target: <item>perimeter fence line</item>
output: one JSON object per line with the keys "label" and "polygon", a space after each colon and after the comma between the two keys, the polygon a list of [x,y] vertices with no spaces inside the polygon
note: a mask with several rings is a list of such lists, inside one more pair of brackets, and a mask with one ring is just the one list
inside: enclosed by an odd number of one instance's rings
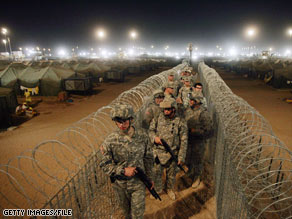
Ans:
{"label": "perimeter fence line", "polygon": [[285,146],[281,140],[276,137],[269,123],[259,112],[249,105],[246,101],[232,93],[230,89],[215,70],[201,62],[198,66],[199,77],[203,85],[205,95],[208,105],[208,109],[213,118],[215,129],[215,134],[208,144],[211,150],[210,159],[214,161],[215,184],[215,190],[217,210],[217,218],[222,218],[226,219],[233,218],[239,219],[244,218],[292,218],[292,152]]}
{"label": "perimeter fence line", "polygon": [[[124,92],[110,104],[89,115],[58,134],[55,140],[45,141],[39,144],[32,150],[28,150],[13,158],[5,165],[0,165],[1,183],[0,196],[1,210],[5,208],[73,208],[73,218],[117,218],[119,214],[117,200],[112,190],[110,181],[99,167],[100,156],[99,147],[107,135],[111,133],[116,128],[109,115],[112,106],[116,104],[129,104],[133,106],[139,122],[147,102],[154,90],[162,86],[167,80],[167,75],[169,71],[179,72],[186,67],[186,62],[172,69],[150,77],[132,89]],[[216,72],[201,62],[198,68],[209,110],[213,117],[216,132],[209,145],[211,150],[210,159],[214,158],[216,187],[217,213],[217,218],[292,218],[292,192],[291,170],[292,154],[274,134],[268,122],[254,109],[242,99],[233,94]]]}
{"label": "perimeter fence line", "polygon": [[56,139],[44,141],[37,145],[31,150],[23,151],[19,156],[11,158],[6,165],[0,165],[0,177],[1,181],[0,196],[0,207],[1,211],[8,208],[35,209],[45,208],[50,209],[73,209],[73,214],[72,218],[113,218],[118,217],[119,213],[118,204],[110,183],[109,177],[105,175],[99,166],[101,156],[99,148],[106,136],[115,130],[116,126],[111,120],[110,115],[110,111],[115,104],[129,104],[133,107],[137,117],[137,121],[141,121],[141,112],[146,106],[146,102],[150,100],[154,90],[159,88],[166,83],[169,71],[173,71],[177,73],[187,66],[186,62],[171,69],[152,76],[143,81],[135,87],[122,93],[113,101],[107,106],[101,108],[95,112],[82,119],[71,126],[57,134]]}

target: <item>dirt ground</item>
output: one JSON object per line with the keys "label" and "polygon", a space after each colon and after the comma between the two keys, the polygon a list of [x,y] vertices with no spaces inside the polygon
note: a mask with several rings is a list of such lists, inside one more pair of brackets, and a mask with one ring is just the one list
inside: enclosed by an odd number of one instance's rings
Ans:
{"label": "dirt ground", "polygon": [[[112,101],[122,92],[128,90],[153,74],[161,72],[166,69],[160,69],[157,71],[141,75],[127,76],[125,83],[107,83],[99,84],[95,91],[94,95],[88,96],[80,96],[76,95],[72,97],[73,103],[58,103],[55,98],[43,98],[36,108],[40,115],[22,124],[13,131],[0,132],[0,164],[6,164],[9,159],[20,154],[24,150],[33,148],[39,143],[48,139],[54,139],[56,134],[93,112],[97,111],[100,107],[108,105]],[[220,70],[218,70],[221,75],[233,92],[246,100],[249,104],[257,109],[271,124],[276,135],[292,150],[292,104],[285,103],[282,99],[292,96],[289,91],[282,91],[276,90],[266,85],[262,81],[247,79],[235,74],[225,73]],[[215,205],[216,202],[213,196],[206,204],[201,212],[192,218],[216,218],[215,214],[216,210]],[[151,207],[148,199],[146,209],[151,209],[157,207],[157,201]]]}
{"label": "dirt ground", "polygon": [[[88,96],[74,95],[70,99],[74,100],[72,103],[58,102],[56,97],[42,97],[42,100],[35,109],[41,114],[24,123],[12,131],[0,132],[0,164],[7,164],[8,159],[18,155],[24,150],[33,148],[39,143],[45,140],[51,139],[55,139],[56,134],[83,118],[96,111],[103,106],[107,105],[117,97],[121,93],[132,88],[153,74],[157,74],[165,69],[160,69],[154,72],[137,75],[127,75],[125,83],[112,82],[99,84],[94,90],[94,95]],[[40,99],[38,96],[34,99]]]}

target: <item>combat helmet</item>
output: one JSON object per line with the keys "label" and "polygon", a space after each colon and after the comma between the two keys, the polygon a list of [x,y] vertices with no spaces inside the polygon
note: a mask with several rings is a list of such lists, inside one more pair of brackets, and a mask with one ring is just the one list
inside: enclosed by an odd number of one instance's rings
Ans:
{"label": "combat helmet", "polygon": [[167,98],[169,99],[164,99],[160,104],[160,108],[164,109],[167,108],[175,108],[177,111],[177,105],[176,100],[172,98]]}
{"label": "combat helmet", "polygon": [[174,82],[167,82],[164,87],[166,88],[170,88],[175,89],[175,85]]}
{"label": "combat helmet", "polygon": [[171,69],[168,73],[168,76],[175,76],[175,72],[172,70]]}
{"label": "combat helmet", "polygon": [[192,77],[190,76],[185,76],[183,80],[186,82],[191,82],[192,81]]}
{"label": "combat helmet", "polygon": [[120,105],[115,105],[112,109],[110,113],[111,118],[115,121],[117,120],[121,120],[134,119],[135,117],[134,111],[132,107],[133,106],[127,105],[122,104]]}
{"label": "combat helmet", "polygon": [[158,97],[162,97],[163,96],[164,98],[164,93],[162,89],[158,89],[154,91],[153,94],[154,99]]}

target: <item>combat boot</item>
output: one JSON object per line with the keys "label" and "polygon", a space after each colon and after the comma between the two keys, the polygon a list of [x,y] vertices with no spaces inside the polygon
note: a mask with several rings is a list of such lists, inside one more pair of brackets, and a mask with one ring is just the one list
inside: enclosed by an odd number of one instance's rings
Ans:
{"label": "combat boot", "polygon": [[192,187],[193,189],[198,188],[201,182],[200,177],[192,184]]}
{"label": "combat boot", "polygon": [[150,199],[153,200],[156,198],[154,196],[150,194]]}

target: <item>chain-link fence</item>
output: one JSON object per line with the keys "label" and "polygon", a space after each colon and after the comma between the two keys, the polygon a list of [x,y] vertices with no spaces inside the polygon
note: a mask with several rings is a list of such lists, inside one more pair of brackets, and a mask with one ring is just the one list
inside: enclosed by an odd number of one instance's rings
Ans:
{"label": "chain-link fence", "polygon": [[270,125],[262,115],[241,98],[233,94],[215,70],[200,62],[198,69],[201,81],[203,85],[208,104],[208,109],[213,116],[216,132],[214,137],[210,140],[210,145],[213,150],[210,157],[214,159],[217,207],[217,218],[235,218],[292,218],[292,154],[279,139],[275,136]]}
{"label": "chain-link fence", "polygon": [[[112,190],[109,178],[103,174],[99,167],[100,156],[99,147],[105,138],[109,134],[116,128],[109,115],[110,110],[113,105],[123,103],[132,105],[137,115],[137,121],[141,121],[141,114],[154,90],[160,87],[166,82],[168,70],[147,79],[132,89],[123,93],[109,105],[100,109],[58,134],[55,140],[49,140],[41,143],[32,150],[25,151],[18,156],[10,159],[7,165],[0,165],[0,172],[1,183],[0,196],[1,210],[5,208],[44,208],[73,209],[73,218],[119,218],[119,211],[116,198]],[[199,74],[204,87],[204,92],[207,99],[209,110],[213,117],[216,133],[209,143],[210,160],[214,159],[215,171],[217,210],[217,218],[292,218],[292,182],[291,178],[292,162],[292,154],[274,134],[268,122],[254,109],[242,99],[234,95],[215,71],[201,62],[199,67]],[[177,72],[184,68],[187,64],[181,64],[170,70]]]}
{"label": "chain-link fence", "polygon": [[172,69],[150,77],[142,82],[137,86],[119,95],[112,103],[107,106],[102,108],[74,124],[57,135],[56,139],[45,141],[39,144],[32,150],[25,151],[18,156],[13,158],[5,165],[0,165],[0,174],[1,182],[0,195],[1,211],[8,208],[35,209],[45,208],[50,209],[73,209],[73,218],[118,218],[119,212],[117,201],[112,189],[109,177],[104,174],[99,167],[100,159],[99,147],[108,134],[117,128],[111,120],[109,113],[113,105],[122,103],[132,105],[136,113],[137,121],[141,121],[141,112],[145,107],[154,90],[160,88],[167,80],[168,71],[173,71],[178,72],[186,66],[186,62],[177,66]]}

